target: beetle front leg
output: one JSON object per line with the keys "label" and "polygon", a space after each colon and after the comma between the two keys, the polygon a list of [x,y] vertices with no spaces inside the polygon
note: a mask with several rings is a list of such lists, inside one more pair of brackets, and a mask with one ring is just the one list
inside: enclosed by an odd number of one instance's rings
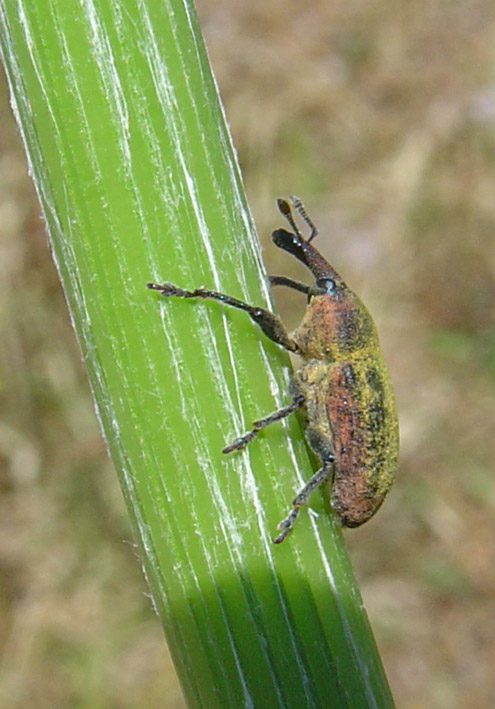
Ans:
{"label": "beetle front leg", "polygon": [[232,443],[224,448],[222,452],[226,454],[236,450],[242,450],[253,440],[260,430],[273,423],[287,417],[292,413],[305,404],[305,399],[303,395],[299,395],[294,397],[293,401],[288,406],[284,407],[261,419],[254,422],[251,430],[243,436],[235,439]]}
{"label": "beetle front leg", "polygon": [[306,505],[312,492],[326,482],[331,475],[333,467],[334,459],[333,455],[326,460],[322,466],[310,479],[295,497],[292,503],[293,507],[289,514],[277,527],[282,531],[273,541],[276,544],[281,543],[289,533],[294,525],[301,507]]}
{"label": "beetle front leg", "polygon": [[173,284],[167,282],[162,284],[150,283],[146,284],[148,288],[159,291],[164,296],[173,296],[187,298],[195,298],[210,299],[218,301],[224,304],[247,312],[253,320],[271,340],[288,350],[294,352],[298,352],[298,347],[296,343],[288,334],[280,319],[276,315],[265,309],[250,305],[231,296],[202,287],[191,291],[185,290]]}

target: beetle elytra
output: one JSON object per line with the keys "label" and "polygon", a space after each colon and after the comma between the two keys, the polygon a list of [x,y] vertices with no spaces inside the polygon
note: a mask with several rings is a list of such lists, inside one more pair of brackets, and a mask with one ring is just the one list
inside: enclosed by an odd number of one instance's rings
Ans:
{"label": "beetle elytra", "polygon": [[263,428],[288,416],[298,409],[305,409],[307,422],[306,436],[310,446],[320,460],[321,466],[294,498],[289,514],[279,525],[280,532],[273,543],[281,543],[293,527],[301,507],[306,506],[312,491],[330,481],[332,507],[344,526],[357,527],[372,517],[381,505],[392,484],[397,467],[399,442],[397,413],[389,375],[382,356],[374,323],[366,307],[311,243],[318,232],[298,198],[291,198],[293,207],[311,231],[306,240],[297,226],[290,204],[284,199],[277,200],[279,210],[293,230],[277,229],[271,234],[275,245],[293,255],[311,271],[315,280],[311,286],[283,276],[270,276],[271,284],[292,288],[306,295],[308,303],[301,325],[289,335],[278,317],[266,309],[250,305],[233,297],[203,287],[190,291],[169,283],[149,283],[148,288],[158,291],[164,296],[211,299],[245,311],[271,340],[302,357],[303,363],[292,377],[291,388],[292,401],[288,405],[253,423],[252,428],[223,449],[223,454],[245,448]]}

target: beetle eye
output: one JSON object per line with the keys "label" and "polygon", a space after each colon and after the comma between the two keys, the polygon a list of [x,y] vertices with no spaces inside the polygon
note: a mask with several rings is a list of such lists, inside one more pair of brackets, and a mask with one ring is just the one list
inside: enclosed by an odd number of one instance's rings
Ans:
{"label": "beetle eye", "polygon": [[322,278],[317,281],[317,285],[318,289],[323,291],[329,293],[335,290],[336,285],[334,280],[329,278]]}

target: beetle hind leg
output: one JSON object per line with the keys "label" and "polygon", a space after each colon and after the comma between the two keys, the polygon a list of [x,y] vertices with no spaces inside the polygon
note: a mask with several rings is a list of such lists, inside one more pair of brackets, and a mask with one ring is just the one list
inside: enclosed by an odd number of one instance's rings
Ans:
{"label": "beetle hind leg", "polygon": [[272,542],[278,544],[284,540],[291,530],[295,523],[301,507],[306,505],[312,492],[326,482],[331,475],[333,467],[334,459],[333,455],[326,460],[320,469],[313,475],[296,496],[292,503],[293,507],[286,518],[279,523],[278,528],[281,532]]}
{"label": "beetle hind leg", "polygon": [[278,544],[282,542],[286,537],[289,533],[294,525],[300,510],[300,507],[293,507],[289,514],[283,521],[279,523],[278,528],[281,532],[274,540],[273,538],[273,543]]}
{"label": "beetle hind leg", "polygon": [[242,450],[253,440],[260,430],[271,424],[285,418],[305,404],[305,398],[301,395],[296,395],[288,406],[284,407],[253,423],[252,429],[243,436],[235,439],[232,443],[224,448],[222,452],[226,454],[236,450]]}

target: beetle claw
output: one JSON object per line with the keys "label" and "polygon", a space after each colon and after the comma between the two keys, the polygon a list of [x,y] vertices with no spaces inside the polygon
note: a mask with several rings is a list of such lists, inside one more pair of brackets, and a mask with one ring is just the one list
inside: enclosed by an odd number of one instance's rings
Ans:
{"label": "beetle claw", "polygon": [[290,512],[288,516],[278,524],[278,529],[282,531],[274,540],[273,538],[273,543],[278,544],[284,540],[291,530],[294,524],[301,508],[295,506]]}
{"label": "beetle claw", "polygon": [[227,454],[236,450],[243,450],[254,436],[245,435],[247,436],[237,438],[229,445],[225,447],[222,451],[223,454]]}

